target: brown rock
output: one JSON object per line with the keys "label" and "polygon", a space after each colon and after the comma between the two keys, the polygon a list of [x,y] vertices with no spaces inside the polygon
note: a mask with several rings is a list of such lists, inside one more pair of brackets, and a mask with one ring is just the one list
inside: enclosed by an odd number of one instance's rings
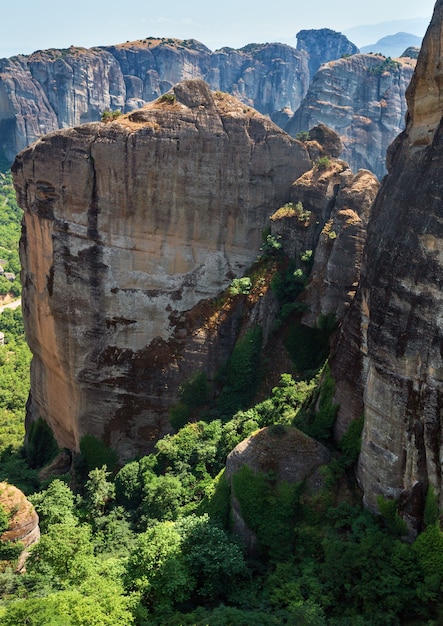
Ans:
{"label": "brown rock", "polygon": [[416,533],[420,528],[424,495],[429,484],[433,486],[442,503],[441,479],[442,467],[443,366],[442,362],[443,302],[441,287],[443,256],[443,230],[441,219],[442,195],[441,169],[443,161],[441,50],[443,39],[443,0],[436,3],[433,19],[426,35],[408,95],[408,123],[405,131],[395,143],[390,154],[390,172],[383,184],[373,207],[358,293],[343,326],[332,366],[336,383],[336,398],[340,404],[337,431],[342,433],[351,419],[364,411],[365,421],[358,473],[367,506],[376,509],[378,495],[398,499],[410,527]]}
{"label": "brown rock", "polygon": [[[9,542],[21,542],[26,550],[40,539],[39,518],[33,506],[19,489],[12,485],[2,482],[0,485],[0,504],[4,509],[9,518],[9,524],[8,528],[0,537],[0,541]],[[18,569],[22,568],[25,558],[25,550],[18,559]]]}
{"label": "brown rock", "polygon": [[[303,317],[303,323],[316,327],[320,315],[334,315],[338,321],[342,320],[355,294],[359,279],[362,255],[371,205],[379,188],[378,179],[370,172],[361,169],[355,176],[345,161],[331,160],[328,165],[316,166],[301,176],[291,187],[292,210],[282,208],[271,217],[271,233],[280,240],[287,255],[296,260],[297,267],[306,274],[312,264],[312,269],[307,287],[302,296],[309,310]],[[311,262],[303,261],[307,251],[311,253]],[[298,213],[296,205],[301,202],[303,210]]]}
{"label": "brown rock", "polygon": [[[251,468],[254,472],[267,474],[273,480],[279,480],[291,483],[297,483],[305,481],[305,489],[310,493],[316,493],[324,486],[324,482],[318,470],[320,466],[327,464],[330,460],[330,453],[324,446],[295,428],[281,427],[277,426],[262,429],[238,444],[228,456],[226,462],[226,476],[228,480],[245,465]],[[257,538],[254,532],[246,525],[241,512],[241,504],[231,489],[231,513],[233,532],[242,539],[249,553],[254,553],[257,545]]]}
{"label": "brown rock", "polygon": [[196,79],[177,86],[171,94],[146,107],[106,124],[94,123],[48,135],[18,156],[13,168],[19,202],[25,211],[21,251],[23,270],[23,306],[27,337],[32,351],[30,420],[41,415],[49,422],[60,445],[77,451],[80,439],[87,432],[103,438],[126,458],[151,447],[157,438],[169,430],[167,411],[176,398],[178,386],[192,371],[205,370],[210,377],[228,356],[241,326],[241,307],[223,317],[217,328],[209,321],[214,312],[208,302],[254,262],[262,242],[262,232],[273,209],[289,199],[290,183],[311,166],[305,148],[264,117],[227,94],[212,94],[204,82]]}
{"label": "brown rock", "polygon": [[18,152],[44,134],[57,129],[100,120],[102,113],[107,109],[129,111],[135,110],[156,99],[179,82],[199,77],[209,83],[212,89],[230,93],[240,99],[243,103],[285,123],[298,107],[308,88],[309,77],[307,55],[283,44],[254,44],[239,50],[227,48],[213,52],[195,40],[162,39],[149,38],[142,40],[105,47],[39,50],[30,55],[0,60],[0,128],[5,159],[12,161]]}
{"label": "brown rock", "polygon": [[262,429],[249,437],[236,446],[232,452],[228,455],[226,463],[226,476],[229,480],[245,464],[255,472],[266,473],[272,472],[274,479],[294,483],[308,479],[318,467],[328,463],[330,459],[330,453],[323,445],[306,435],[296,428],[282,427],[271,427]]}

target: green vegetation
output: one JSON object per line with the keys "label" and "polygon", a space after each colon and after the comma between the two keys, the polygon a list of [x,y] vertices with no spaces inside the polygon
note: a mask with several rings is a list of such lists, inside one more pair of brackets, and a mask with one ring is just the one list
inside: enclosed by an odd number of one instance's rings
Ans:
{"label": "green vegetation", "polygon": [[260,326],[251,327],[237,342],[220,377],[223,387],[217,402],[218,409],[222,415],[231,415],[237,410],[246,408],[252,401],[257,391],[261,378],[260,357],[263,338],[263,332]]}
{"label": "green vegetation", "polygon": [[113,110],[107,109],[102,113],[101,117],[101,121],[107,123],[105,122],[110,122],[114,121],[119,118],[122,114],[121,110]]}
{"label": "green vegetation", "polygon": [[[21,287],[19,278],[20,272],[20,265],[18,253],[18,243],[20,235],[22,213],[16,202],[15,192],[12,183],[12,176],[10,172],[4,173],[0,172],[0,265],[5,274],[0,274],[0,295],[5,295],[9,293],[15,297],[19,296],[21,292]],[[4,275],[9,274],[15,275],[15,279],[11,280]]]}
{"label": "green vegetation", "polygon": [[171,104],[175,103],[176,99],[176,98],[175,94],[171,92],[168,92],[160,96],[159,101],[162,102],[166,103]]}
{"label": "green vegetation", "polygon": [[304,209],[302,202],[296,202],[298,203],[289,202],[281,207],[272,215],[270,219],[274,221],[288,217],[296,217],[301,224],[308,225],[311,215],[311,211]]}
{"label": "green vegetation", "polygon": [[383,56],[384,60],[380,64],[375,67],[368,68],[367,70],[369,74],[380,76],[386,72],[396,71],[401,67],[401,63],[394,60],[390,57],[384,58]]}
{"label": "green vegetation", "polygon": [[310,140],[310,136],[309,131],[302,131],[296,134],[296,139],[304,143]]}
{"label": "green vegetation", "polygon": [[[363,509],[353,473],[361,445],[363,417],[353,422],[338,443],[331,437],[338,407],[334,402],[334,382],[327,363],[329,340],[337,325],[333,316],[321,316],[315,329],[301,325],[299,295],[303,289],[312,263],[312,250],[306,250],[296,259],[286,258],[280,239],[266,233],[262,259],[245,278],[233,282],[223,301],[247,306],[258,289],[270,286],[280,305],[278,335],[293,365],[268,392],[265,384],[275,365],[263,352],[263,327],[243,325],[231,354],[215,380],[209,380],[205,372],[195,371],[180,388],[179,403],[171,409],[171,421],[177,432],[158,440],[152,453],[119,466],[116,452],[92,435],[84,435],[70,475],[45,477],[38,473],[59,451],[47,423],[38,419],[30,428],[24,445],[24,414],[29,385],[29,351],[25,344],[20,308],[0,314],[0,328],[7,344],[0,347],[0,480],[11,482],[27,493],[40,518],[41,541],[32,548],[24,571],[19,575],[12,569],[22,545],[0,543],[0,623],[6,626],[25,624],[33,626],[184,626],[266,626],[286,624],[313,626],[435,626],[443,622],[443,541],[437,495],[428,488],[424,517],[424,530],[412,544],[401,541],[406,530],[394,500],[379,500],[380,515],[375,516]],[[265,471],[255,472],[246,464],[227,479],[225,470],[226,456],[243,441],[265,427],[277,454],[296,427],[322,443],[330,450],[330,463],[321,467],[313,480],[295,484],[280,479],[271,458],[264,461]],[[255,537],[248,550],[232,533],[231,495],[236,496],[236,507]],[[296,217],[299,229],[308,224],[311,216],[299,202],[281,207],[279,217]],[[0,505],[0,533],[8,526],[9,516]],[[6,213],[13,207],[13,200],[0,200]],[[15,247],[19,233],[18,221],[10,243]]]}
{"label": "green vegetation", "polygon": [[242,295],[246,295],[250,293],[252,286],[252,282],[250,277],[246,276],[247,277],[236,278],[232,280],[229,290],[230,295],[234,296],[242,294]]}
{"label": "green vegetation", "polygon": [[322,156],[324,157],[320,157],[315,161],[314,166],[315,167],[320,170],[324,170],[328,168],[330,166],[331,162],[330,158],[327,156]]}

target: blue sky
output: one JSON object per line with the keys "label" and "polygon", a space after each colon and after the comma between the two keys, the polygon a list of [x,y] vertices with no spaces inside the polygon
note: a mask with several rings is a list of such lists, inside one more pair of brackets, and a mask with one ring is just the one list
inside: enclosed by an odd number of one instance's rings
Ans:
{"label": "blue sky", "polygon": [[[77,0],[71,3],[63,3],[58,0],[23,0],[19,3],[8,2],[2,13],[1,24],[0,57],[52,47],[65,48],[74,45],[87,47],[112,44],[153,36],[197,39],[213,50],[225,46],[238,47],[254,42],[281,41],[295,45],[295,35],[300,29],[319,28],[331,28],[342,32],[355,26],[370,25],[393,20],[407,20],[420,17],[430,19],[435,0],[372,0],[368,2],[353,0],[272,0],[264,4],[247,0],[223,0],[218,2],[190,0],[170,0],[162,2],[131,0],[127,3],[113,0]],[[394,32],[401,30],[413,32],[405,21],[405,29],[394,27]],[[372,41],[355,41],[359,46]]]}

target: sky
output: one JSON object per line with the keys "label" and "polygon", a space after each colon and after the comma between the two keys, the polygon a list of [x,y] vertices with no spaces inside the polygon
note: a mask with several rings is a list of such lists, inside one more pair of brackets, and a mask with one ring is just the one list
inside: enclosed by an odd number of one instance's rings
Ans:
{"label": "sky", "polygon": [[[87,47],[116,44],[152,36],[157,37],[195,38],[213,50],[226,46],[238,48],[250,43],[281,42],[296,46],[295,36],[298,30],[328,28],[342,32],[357,26],[370,25],[397,20],[411,20],[415,18],[431,18],[435,1],[431,0],[334,0],[268,0],[266,4],[244,0],[204,0],[171,0],[155,2],[148,0],[130,0],[126,3],[121,0],[78,0],[64,3],[59,0],[22,0],[17,4],[9,1],[2,11],[1,22],[0,57],[8,57],[17,54],[28,54],[36,50],[50,48],[66,48],[71,45]],[[395,24],[392,34],[399,31],[414,32],[408,21],[403,29]],[[373,43],[368,30],[369,42],[360,34],[360,41],[352,40],[359,46]]]}

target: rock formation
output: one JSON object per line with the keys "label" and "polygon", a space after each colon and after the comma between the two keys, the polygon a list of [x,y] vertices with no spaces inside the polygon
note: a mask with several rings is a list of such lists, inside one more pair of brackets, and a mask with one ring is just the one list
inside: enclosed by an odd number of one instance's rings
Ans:
{"label": "rock formation", "polygon": [[57,129],[99,120],[105,109],[128,111],[134,110],[157,98],[181,80],[202,78],[215,90],[225,91],[235,95],[247,106],[251,106],[285,124],[298,107],[308,88],[309,78],[307,55],[283,44],[254,44],[239,50],[224,48],[213,53],[205,46],[194,40],[149,39],[106,47],[86,49],[74,47],[64,50],[37,51],[30,55],[0,60],[0,157],[12,163],[17,152],[44,134]]}
{"label": "rock formation", "polygon": [[343,325],[333,362],[337,400],[341,403],[336,435],[343,433],[351,419],[364,413],[365,422],[358,474],[367,505],[375,510],[378,496],[398,499],[400,508],[412,531],[419,531],[426,491],[431,484],[443,504],[442,478],[443,354],[443,302],[441,284],[443,257],[443,231],[441,216],[443,190],[441,172],[443,157],[441,54],[443,39],[443,0],[437,0],[432,21],[426,35],[407,96],[408,110],[406,129],[391,146],[388,161],[389,171],[373,207],[362,269],[361,283],[349,315]]}
{"label": "rock formation", "polygon": [[[210,301],[250,266],[258,254],[269,215],[289,199],[291,183],[311,166],[306,148],[261,115],[227,94],[212,93],[200,79],[179,83],[172,91],[151,104],[109,123],[98,122],[51,133],[20,154],[12,168],[20,206],[25,210],[21,247],[24,316],[28,342],[33,353],[28,420],[41,416],[49,422],[60,445],[76,451],[85,432],[102,438],[126,459],[146,450],[169,429],[167,411],[185,378],[199,369],[212,377],[231,351],[242,320],[241,306],[228,315],[219,314]],[[256,315],[267,317],[263,298],[258,302]]]}
{"label": "rock formation", "polygon": [[306,131],[322,122],[337,132],[340,136],[344,145],[342,156],[349,164],[352,170],[367,169],[373,172],[381,179],[386,172],[385,163],[387,147],[403,128],[405,123],[406,105],[405,93],[413,72],[413,61],[409,59],[401,59],[394,61],[375,55],[357,55],[340,59],[325,64],[318,70],[300,107],[284,129],[294,137],[300,132]]}
{"label": "rock formation", "polygon": [[[212,89],[233,94],[247,107],[251,107],[268,116],[277,124],[295,137],[298,132],[306,131],[322,122],[337,131],[345,143],[344,157],[355,171],[361,168],[371,169],[380,177],[385,173],[385,155],[387,146],[404,126],[405,101],[404,94],[412,72],[411,59],[402,61],[398,70],[394,62],[388,67],[382,58],[358,55],[345,60],[339,57],[358,51],[343,35],[326,29],[318,31],[301,31],[298,35],[298,50],[280,43],[250,44],[239,50],[223,48],[214,52],[195,40],[148,39],[111,46],[87,49],[74,47],[64,50],[37,51],[30,55],[0,60],[0,165],[10,164],[19,151],[42,135],[57,129],[100,120],[104,110],[133,111],[156,99],[180,81],[202,77]],[[326,63],[317,74],[308,93],[311,74],[320,63]]]}
{"label": "rock formation", "polygon": [[[225,474],[228,481],[244,466],[251,468],[254,473],[261,473],[272,476],[273,481],[285,481],[289,483],[304,483],[305,490],[309,493],[317,493],[324,484],[324,479],[320,476],[319,468],[330,461],[330,453],[324,446],[295,428],[273,427],[262,429],[249,437],[236,446],[227,457]],[[233,525],[233,532],[242,539],[249,552],[253,553],[257,542],[254,532],[246,525],[241,512],[241,503],[231,488],[231,514]]]}
{"label": "rock formation", "polygon": [[[343,319],[354,297],[359,280],[361,263],[371,205],[379,188],[378,180],[370,171],[362,170],[354,175],[346,162],[334,159],[320,162],[300,177],[291,187],[291,204],[278,210],[271,218],[271,233],[280,240],[286,255],[296,260],[298,268],[306,275],[312,267],[308,284],[302,296],[307,308],[302,323],[315,327],[321,315],[333,315],[338,321]],[[324,150],[317,142],[309,141],[306,145],[310,154],[314,151],[312,144],[317,144],[317,150],[321,155]],[[320,131],[316,128],[311,136],[318,136]],[[331,143],[334,152],[335,143]]]}
{"label": "rock formation", "polygon": [[306,52],[309,57],[309,69],[311,80],[321,65],[330,61],[338,59],[343,56],[353,55],[358,53],[359,49],[341,33],[330,29],[325,28],[317,30],[302,30],[296,35],[297,39],[297,50]]}
{"label": "rock formation", "polygon": [[[0,486],[0,504],[9,518],[9,525],[6,531],[3,532],[0,537],[0,542],[21,542],[25,550],[38,541],[40,537],[39,519],[34,507],[27,499],[23,493],[16,487],[1,481]],[[23,565],[25,557],[25,553],[23,553],[18,560],[18,568],[20,569]]]}

